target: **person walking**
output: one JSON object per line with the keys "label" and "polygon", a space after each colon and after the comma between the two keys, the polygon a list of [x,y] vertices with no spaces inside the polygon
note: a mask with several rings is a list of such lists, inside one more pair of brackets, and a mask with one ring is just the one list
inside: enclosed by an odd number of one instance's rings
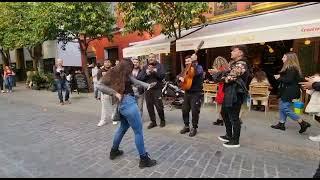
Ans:
{"label": "person walking", "polygon": [[[116,103],[115,101],[117,100],[113,100],[112,96],[110,96],[106,94],[101,94],[101,116],[100,120],[97,125],[99,127],[100,127],[106,124],[108,118],[108,114],[107,110],[108,108],[108,104],[110,104],[111,106],[111,111],[114,112],[114,106],[111,104],[115,104]],[[110,60],[106,59],[104,62],[104,64],[100,69],[97,74],[97,78],[98,82],[103,76],[105,76],[108,71],[112,68],[112,64]],[[111,113],[111,117],[112,119],[112,115]]]}
{"label": "person walking", "polygon": [[[58,97],[60,101],[60,105],[64,105],[65,103],[70,104],[72,103],[69,101],[69,96],[70,90],[69,85],[66,78],[69,72],[67,68],[63,66],[63,60],[61,59],[57,59],[56,64],[57,65],[53,66],[53,70],[55,77],[55,81],[58,93]],[[63,89],[65,92],[65,96],[63,100],[63,97]]]}
{"label": "person walking", "polygon": [[[131,60],[122,60],[118,65],[108,71],[99,81],[97,87],[101,92],[117,97],[119,104],[120,121],[120,125],[116,132],[114,136],[113,143],[110,153],[110,159],[112,160],[123,154],[123,151],[119,149],[120,144],[129,127],[133,129],[135,140],[136,147],[140,156],[139,168],[155,166],[157,162],[149,157],[149,154],[146,150],[144,145],[143,128],[141,118],[132,87],[132,84],[138,84],[149,89],[150,85],[146,83],[139,81],[132,77],[133,64]],[[118,76],[113,76],[116,74]]]}
{"label": "person walking", "polygon": [[[140,87],[140,88],[134,86],[133,88],[137,102],[138,106],[139,107],[142,120],[143,120],[143,110],[144,98],[145,100],[144,95],[144,89]],[[136,78],[137,78],[137,77],[141,71],[140,61],[136,58],[132,58],[132,60],[134,67],[132,72],[132,76]]]}
{"label": "person walking", "polygon": [[224,99],[222,105],[222,117],[225,123],[226,130],[226,134],[217,138],[224,142],[223,146],[230,148],[240,147],[239,138],[240,140],[241,126],[241,122],[239,117],[242,105],[246,98],[248,91],[246,87],[249,75],[249,74],[246,56],[247,56],[247,49],[246,45],[239,45],[231,47],[231,55],[230,70],[220,72],[216,71],[212,72],[213,74],[213,78],[215,82],[224,82]]}
{"label": "person walking", "polygon": [[[182,107],[182,113],[184,124],[184,126],[182,130],[180,130],[180,134],[184,134],[190,131],[189,136],[191,137],[195,136],[197,133],[198,124],[201,105],[202,104],[202,100],[203,78],[203,72],[204,72],[202,67],[199,63],[198,65],[197,57],[194,53],[191,57],[190,55],[185,57],[185,64],[187,65],[192,64],[192,65],[195,70],[195,75],[193,78],[191,88],[185,91],[184,99]],[[191,131],[189,126],[190,122],[189,117],[190,111],[191,109],[192,117],[192,128]],[[178,79],[180,82],[184,82],[186,80],[180,75],[178,75]]]}
{"label": "person walking", "polygon": [[284,55],[282,59],[283,63],[283,66],[280,72],[280,75],[274,75],[275,79],[279,80],[279,90],[280,94],[279,109],[280,119],[277,125],[271,125],[271,128],[285,130],[285,124],[288,116],[295,121],[296,121],[300,124],[300,128],[299,132],[300,134],[306,131],[311,125],[307,122],[303,121],[301,117],[294,113],[291,108],[293,100],[300,98],[300,88],[299,83],[302,79],[302,75],[297,55],[293,52],[289,52]]}
{"label": "person walking", "polygon": [[142,81],[144,82],[151,83],[156,82],[157,84],[151,90],[146,92],[145,95],[147,109],[149,114],[150,120],[151,121],[148,127],[148,130],[157,126],[156,119],[155,111],[154,110],[154,106],[156,107],[158,114],[160,118],[160,127],[164,127],[165,123],[164,108],[161,96],[162,92],[162,82],[165,76],[165,73],[163,65],[159,63],[156,59],[156,58],[155,54],[150,54],[148,59],[148,63],[144,66],[141,72],[137,77],[137,79]]}
{"label": "person walking", "polygon": [[13,80],[14,81],[13,77],[14,79],[14,73],[10,67],[9,66],[5,66],[4,72],[4,76],[5,84],[7,88],[7,92],[12,93],[13,88],[14,84]]}

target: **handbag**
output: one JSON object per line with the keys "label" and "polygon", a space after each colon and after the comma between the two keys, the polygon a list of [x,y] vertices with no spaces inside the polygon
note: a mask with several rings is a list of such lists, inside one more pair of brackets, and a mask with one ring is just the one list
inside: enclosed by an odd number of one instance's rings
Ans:
{"label": "handbag", "polygon": [[120,107],[120,103],[117,103],[115,110],[115,112],[113,114],[112,119],[111,117],[112,121],[121,121]]}

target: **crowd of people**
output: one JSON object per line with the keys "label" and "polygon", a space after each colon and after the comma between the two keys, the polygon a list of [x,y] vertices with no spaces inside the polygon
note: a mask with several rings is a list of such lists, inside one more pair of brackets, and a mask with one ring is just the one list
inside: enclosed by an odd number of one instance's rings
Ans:
{"label": "crowd of people", "polygon": [[[144,141],[142,124],[143,116],[143,105],[145,100],[149,116],[150,122],[147,128],[151,129],[158,126],[154,109],[155,106],[160,119],[160,128],[166,127],[166,122],[162,97],[162,90],[165,73],[163,65],[157,61],[155,54],[150,54],[145,65],[137,58],[125,59],[121,61],[116,61],[115,66],[107,58],[102,65],[96,63],[92,69],[92,76],[94,88],[94,97],[101,102],[101,118],[97,125],[100,127],[107,123],[110,119],[116,124],[121,122],[114,136],[113,145],[110,151],[110,159],[114,159],[124,153],[119,148],[122,139],[130,126],[133,130],[137,150],[140,156],[140,162],[139,167],[150,167],[156,165],[156,160],[151,159],[144,145]],[[191,65],[194,69],[195,74],[193,78],[191,87],[185,91],[182,112],[183,126],[179,133],[184,134],[189,133],[190,137],[196,136],[197,132],[202,101],[203,83],[207,81],[211,81],[218,84],[218,91],[215,100],[220,106],[219,113],[217,121],[213,122],[214,125],[225,126],[225,134],[217,138],[223,142],[223,146],[230,148],[240,147],[241,124],[241,110],[242,104],[246,102],[249,95],[248,86],[256,86],[262,85],[271,87],[265,72],[259,69],[252,73],[251,67],[248,63],[247,57],[248,51],[245,45],[232,46],[230,59],[229,63],[224,57],[218,56],[213,63],[212,68],[205,73],[202,66],[198,62],[196,53],[185,57],[185,66]],[[311,112],[314,114],[316,120],[319,120],[320,110],[320,95],[316,92],[319,91],[320,75],[316,75],[303,79],[297,55],[293,52],[285,53],[282,59],[284,65],[278,75],[274,75],[275,79],[279,82],[279,122],[270,127],[274,129],[285,130],[285,124],[288,117],[299,123],[300,127],[299,133],[305,132],[311,125],[294,112],[291,107],[294,100],[300,98],[300,89],[308,90],[313,103]],[[54,69],[60,103],[70,103],[69,98],[69,92],[66,87],[68,83],[65,69],[62,64],[62,60],[58,60]],[[268,104],[265,100],[254,101],[252,103],[255,110],[264,110]],[[183,72],[176,77],[178,83],[184,82],[185,78]],[[320,136],[308,137],[314,141],[320,141]],[[62,90],[66,88],[65,98],[63,98]],[[109,107],[111,107],[111,113],[106,112]],[[190,110],[192,117],[190,126]]]}

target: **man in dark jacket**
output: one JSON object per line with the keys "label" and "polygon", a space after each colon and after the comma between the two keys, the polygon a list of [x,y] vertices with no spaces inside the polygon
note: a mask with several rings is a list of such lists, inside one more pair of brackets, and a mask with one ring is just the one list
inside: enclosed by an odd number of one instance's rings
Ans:
{"label": "man in dark jacket", "polygon": [[161,96],[162,85],[162,81],[165,77],[165,73],[163,65],[156,61],[156,57],[155,54],[150,54],[149,56],[147,65],[145,65],[140,73],[138,74],[137,79],[145,82],[150,83],[156,82],[157,83],[155,86],[145,93],[146,104],[149,115],[151,122],[148,127],[148,129],[150,129],[157,126],[155,113],[154,109],[154,105],[156,108],[161,121],[160,122],[160,127],[164,127],[165,123],[164,108]]}
{"label": "man in dark jacket", "polygon": [[[192,56],[186,56],[185,61],[186,65],[190,64],[191,63],[195,70],[195,76],[193,77],[192,84],[190,89],[185,91],[184,99],[182,108],[182,112],[184,123],[184,128],[179,132],[182,134],[189,132],[189,136],[192,137],[196,135],[198,126],[199,117],[202,100],[203,78],[203,74],[204,72],[202,67],[197,61],[197,57],[194,53]],[[190,110],[191,108],[192,116],[192,125],[193,127],[190,132],[190,130],[189,123],[189,116]],[[178,80],[182,82],[184,81],[184,77],[180,75],[178,75]]]}
{"label": "man in dark jacket", "polygon": [[239,141],[241,128],[241,123],[239,117],[241,106],[245,100],[248,94],[246,86],[248,80],[249,74],[248,66],[245,57],[247,53],[247,47],[244,45],[238,45],[232,47],[230,67],[230,71],[213,72],[213,78],[215,82],[224,82],[224,100],[222,106],[222,116],[226,126],[226,135],[218,137],[221,141],[226,142],[222,145],[229,148],[236,147],[240,147]]}

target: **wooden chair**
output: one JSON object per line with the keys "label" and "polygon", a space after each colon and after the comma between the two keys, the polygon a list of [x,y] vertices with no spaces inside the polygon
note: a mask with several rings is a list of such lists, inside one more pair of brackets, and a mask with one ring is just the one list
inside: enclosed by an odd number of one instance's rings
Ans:
{"label": "wooden chair", "polygon": [[208,83],[203,83],[204,100],[204,106],[207,103],[211,102],[215,104],[216,106],[216,111],[218,112],[217,102],[212,100],[214,98],[216,98],[218,90],[218,84]]}
{"label": "wooden chair", "polygon": [[269,90],[269,86],[265,85],[250,85],[249,88],[250,102],[249,111],[251,111],[252,101],[254,100],[267,101],[266,105],[265,106],[265,116],[268,108],[270,91]]}

